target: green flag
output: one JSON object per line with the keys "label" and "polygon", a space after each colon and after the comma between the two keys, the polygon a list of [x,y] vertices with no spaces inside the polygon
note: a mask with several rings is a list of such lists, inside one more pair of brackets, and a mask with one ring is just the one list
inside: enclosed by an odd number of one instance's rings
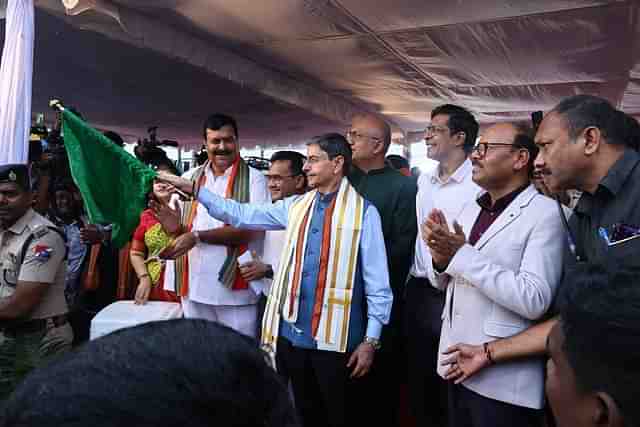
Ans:
{"label": "green flag", "polygon": [[119,248],[125,245],[130,239],[139,221],[140,214],[145,208],[146,195],[151,189],[156,172],[115,144],[100,132],[92,128],[65,108],[62,115],[64,142],[68,156],[72,176],[82,195],[89,219],[93,223],[113,223],[112,242]]}

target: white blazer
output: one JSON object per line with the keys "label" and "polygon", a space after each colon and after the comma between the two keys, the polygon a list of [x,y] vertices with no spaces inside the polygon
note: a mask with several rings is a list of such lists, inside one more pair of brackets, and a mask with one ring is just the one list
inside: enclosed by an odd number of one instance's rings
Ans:
{"label": "white blazer", "polygon": [[[514,335],[532,326],[551,306],[561,278],[565,234],[555,201],[539,194],[531,184],[507,207],[474,245],[465,244],[452,259],[445,273],[436,275],[432,265],[429,273],[433,285],[446,291],[446,296],[439,354],[438,372],[443,375],[447,368],[439,365],[446,348],[457,343],[478,344]],[[538,409],[543,407],[544,391],[543,358],[528,358],[516,361],[503,363],[486,368],[463,383],[464,386],[483,396],[515,405]],[[468,237],[481,209],[477,203],[468,203],[457,219]]]}

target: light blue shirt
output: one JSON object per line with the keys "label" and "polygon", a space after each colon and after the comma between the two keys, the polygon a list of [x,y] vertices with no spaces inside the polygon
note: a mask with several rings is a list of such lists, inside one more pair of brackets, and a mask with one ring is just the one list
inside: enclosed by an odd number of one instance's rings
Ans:
{"label": "light blue shirt", "polygon": [[[362,274],[367,305],[367,317],[366,336],[379,339],[383,325],[388,324],[390,315],[393,298],[389,282],[389,277],[387,265],[386,252],[379,213],[372,204],[365,210],[360,238],[359,253],[360,267]],[[290,208],[301,196],[295,196],[284,199],[271,204],[242,204],[230,199],[220,197],[201,187],[198,196],[198,200],[207,210],[212,217],[238,228],[257,230],[279,230],[287,228]]]}

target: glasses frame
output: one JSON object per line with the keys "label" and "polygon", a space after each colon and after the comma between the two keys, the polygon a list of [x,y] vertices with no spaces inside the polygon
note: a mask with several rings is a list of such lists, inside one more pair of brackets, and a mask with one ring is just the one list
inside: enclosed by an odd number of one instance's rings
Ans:
{"label": "glasses frame", "polygon": [[425,133],[428,134],[443,134],[446,132],[451,132],[451,130],[448,126],[434,125],[427,125],[425,129]]}
{"label": "glasses frame", "polygon": [[294,178],[302,175],[302,173],[297,173],[299,174],[287,175],[281,175],[273,176],[266,174],[265,175],[267,181],[281,182],[286,178]]}
{"label": "glasses frame", "polygon": [[372,142],[378,143],[382,142],[382,138],[380,138],[364,134],[362,134],[354,130],[350,130],[345,133],[345,136],[348,142],[352,143],[360,141],[364,141],[362,140],[367,139],[374,141]]}
{"label": "glasses frame", "polygon": [[513,143],[501,142],[479,142],[472,148],[471,154],[477,154],[480,158],[484,158],[489,150],[490,147],[509,147],[517,149],[526,149],[519,145]]}

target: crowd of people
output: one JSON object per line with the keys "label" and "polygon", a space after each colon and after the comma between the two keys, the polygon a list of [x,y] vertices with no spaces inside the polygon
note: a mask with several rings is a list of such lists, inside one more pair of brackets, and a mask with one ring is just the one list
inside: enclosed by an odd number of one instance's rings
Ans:
{"label": "crowd of people", "polygon": [[[386,156],[391,142],[391,126],[374,113],[354,116],[347,134],[329,133],[308,140],[306,156],[292,151],[276,151],[265,174],[249,166],[240,155],[238,123],[229,115],[211,114],[201,129],[207,156],[203,164],[181,175],[169,159],[152,162],[158,173],[130,244],[119,251],[109,245],[110,224],[88,224],[82,212],[82,201],[72,182],[39,177],[36,191],[29,166],[0,165],[0,262],[0,399],[8,397],[1,425],[73,425],[90,420],[106,426],[126,419],[139,425],[176,424],[187,417],[195,424],[264,425],[344,426],[353,422],[384,426],[632,426],[640,422],[633,400],[636,392],[634,362],[640,356],[632,342],[640,331],[639,256],[640,242],[639,123],[601,98],[580,94],[563,100],[538,123],[497,123],[482,130],[470,110],[448,103],[432,110],[425,134],[428,157],[439,165],[415,178],[402,158]],[[91,317],[117,299],[180,302],[186,319],[137,327],[86,344]],[[130,399],[151,404],[133,409]]]}

